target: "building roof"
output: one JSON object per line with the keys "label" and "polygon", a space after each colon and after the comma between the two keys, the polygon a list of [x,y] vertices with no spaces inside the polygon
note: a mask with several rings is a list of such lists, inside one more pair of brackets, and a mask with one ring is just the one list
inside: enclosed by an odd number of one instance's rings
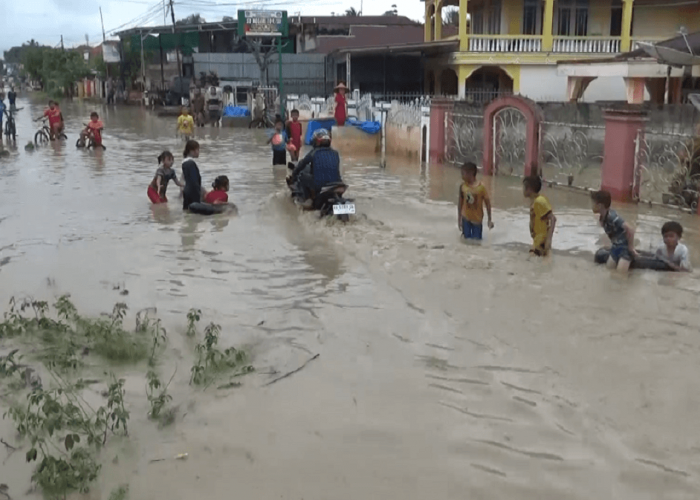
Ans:
{"label": "building roof", "polygon": [[409,26],[352,26],[349,30],[349,35],[345,36],[329,36],[319,35],[316,39],[317,47],[309,52],[327,54],[337,50],[376,46],[380,44],[389,45],[411,43],[417,43],[423,41],[424,35],[423,27],[413,25]]}
{"label": "building roof", "polygon": [[313,24],[321,26],[335,26],[339,27],[360,26],[418,26],[423,25],[404,16],[330,16],[305,16],[289,16],[289,24]]}
{"label": "building roof", "polygon": [[347,54],[357,55],[394,54],[407,54],[411,53],[420,54],[433,54],[454,52],[459,47],[459,40],[442,40],[437,41],[414,43],[404,43],[389,45],[380,45],[352,48],[344,48],[333,51],[331,54],[335,56]]}

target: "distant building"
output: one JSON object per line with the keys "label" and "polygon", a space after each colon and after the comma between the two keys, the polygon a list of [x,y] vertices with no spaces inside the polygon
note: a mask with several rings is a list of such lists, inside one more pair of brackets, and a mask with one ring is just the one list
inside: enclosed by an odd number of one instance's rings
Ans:
{"label": "distant building", "polygon": [[[565,101],[569,99],[567,74],[556,68],[558,64],[584,59],[592,61],[609,59],[634,49],[638,41],[660,41],[675,37],[685,26],[691,31],[700,26],[700,2],[696,0],[675,1],[665,0],[423,0],[425,4],[424,42],[440,44],[446,40],[458,40],[458,46],[455,50],[427,58],[425,73],[425,90],[440,94],[454,94],[464,97],[486,93],[515,92],[538,101]],[[583,98],[587,101],[626,99],[627,89],[624,80],[597,80],[590,82]],[[443,9],[448,8],[458,9],[459,30],[457,37],[447,36],[443,29]]]}

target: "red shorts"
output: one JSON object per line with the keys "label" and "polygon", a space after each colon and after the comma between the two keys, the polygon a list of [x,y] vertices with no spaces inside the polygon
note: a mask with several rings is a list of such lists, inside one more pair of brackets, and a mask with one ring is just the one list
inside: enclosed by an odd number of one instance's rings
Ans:
{"label": "red shorts", "polygon": [[147,192],[148,197],[153,204],[167,203],[167,197],[161,197],[158,193],[153,187],[149,185]]}

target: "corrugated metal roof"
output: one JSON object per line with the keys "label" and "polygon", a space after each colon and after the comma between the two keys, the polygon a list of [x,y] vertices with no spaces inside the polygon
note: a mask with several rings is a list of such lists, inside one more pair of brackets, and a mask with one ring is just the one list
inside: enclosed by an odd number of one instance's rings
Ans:
{"label": "corrugated metal roof", "polygon": [[317,45],[315,49],[308,52],[315,53],[327,54],[337,50],[344,49],[376,46],[380,44],[390,44],[417,43],[423,41],[424,33],[422,26],[386,26],[382,27],[370,26],[352,26],[348,36],[325,36],[321,35],[316,38]]}
{"label": "corrugated metal roof", "polygon": [[389,45],[379,45],[367,47],[340,49],[333,52],[332,55],[353,54],[398,53],[414,53],[419,52],[426,53],[442,53],[454,51],[459,47],[459,40],[441,40],[439,41],[413,43],[409,43]]}

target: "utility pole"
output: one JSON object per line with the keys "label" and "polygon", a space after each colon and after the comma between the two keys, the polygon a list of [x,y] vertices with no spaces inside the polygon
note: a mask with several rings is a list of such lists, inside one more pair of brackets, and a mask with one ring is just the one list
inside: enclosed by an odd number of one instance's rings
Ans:
{"label": "utility pole", "polygon": [[104,26],[104,25],[102,12],[101,5],[99,9],[100,13],[101,21],[103,37],[103,62],[105,63],[106,71],[106,77],[109,78],[109,67],[108,63],[104,61],[104,45],[106,41],[106,36]]}
{"label": "utility pole", "polygon": [[64,50],[65,50],[64,48],[63,35],[61,35],[61,49]]}
{"label": "utility pole", "polygon": [[[176,31],[175,22],[175,17],[173,4],[173,0],[169,0],[171,16],[172,22],[173,24],[172,31],[174,35]],[[180,57],[179,47],[176,43],[176,50],[178,69],[178,75],[182,77],[182,67]]]}

